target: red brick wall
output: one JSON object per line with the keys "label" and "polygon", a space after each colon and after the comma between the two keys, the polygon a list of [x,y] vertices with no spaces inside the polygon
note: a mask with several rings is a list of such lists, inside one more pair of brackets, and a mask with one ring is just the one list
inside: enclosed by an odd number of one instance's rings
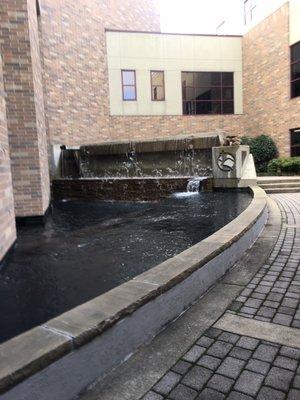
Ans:
{"label": "red brick wall", "polygon": [[251,30],[243,39],[243,60],[244,70],[243,74],[244,96],[245,130],[248,135],[269,134],[275,139],[281,155],[290,156],[290,140],[289,129],[300,127],[300,98],[290,99],[290,59],[289,36],[289,5],[286,4]]}
{"label": "red brick wall", "polygon": [[192,134],[204,132],[210,132],[221,131],[231,133],[233,132],[239,135],[244,134],[244,119],[243,115],[211,115],[207,116],[138,116],[134,117],[118,116],[114,116],[110,117],[110,136],[111,140],[126,139],[147,139],[171,136],[182,134]]}
{"label": "red brick wall", "polygon": [[87,143],[95,143],[110,140],[108,82],[106,50],[105,28],[118,28],[135,30],[159,30],[160,26],[158,14],[157,0],[91,0],[87,1],[83,0],[41,0],[43,54],[45,70],[44,75],[46,99],[46,109],[49,126],[49,134],[51,142],[68,144]]}
{"label": "red brick wall", "polygon": [[6,107],[12,170],[13,184],[16,216],[43,215],[49,203],[49,184],[46,141],[45,119],[43,107],[42,74],[40,62],[36,10],[36,0],[20,0],[16,1],[6,0],[1,0],[0,17],[0,41],[3,58],[3,65],[4,87],[6,94]]}
{"label": "red brick wall", "polygon": [[11,172],[8,139],[5,104],[3,85],[2,62],[1,55],[0,57],[0,261],[13,243],[16,237],[15,222],[14,215],[13,194],[11,176]]}

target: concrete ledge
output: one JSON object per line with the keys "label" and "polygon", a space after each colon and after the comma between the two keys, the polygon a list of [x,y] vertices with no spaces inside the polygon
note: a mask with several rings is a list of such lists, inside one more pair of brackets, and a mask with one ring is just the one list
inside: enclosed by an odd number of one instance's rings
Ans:
{"label": "concrete ledge", "polygon": [[265,192],[257,187],[252,187],[253,199],[248,208],[230,223],[206,239],[126,283],[44,324],[1,345],[0,350],[0,390],[6,393],[0,398],[4,400],[33,399],[46,400],[61,399],[71,399],[97,378],[103,376],[131,355],[140,346],[150,341],[166,324],[174,319],[198,298],[237,261],[254,242],[262,230],[267,220],[267,205]]}

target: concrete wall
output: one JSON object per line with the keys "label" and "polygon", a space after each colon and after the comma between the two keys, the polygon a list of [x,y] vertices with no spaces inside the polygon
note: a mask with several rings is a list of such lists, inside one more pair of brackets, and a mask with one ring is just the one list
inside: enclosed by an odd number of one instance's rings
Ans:
{"label": "concrete wall", "polygon": [[10,161],[8,139],[8,138],[5,103],[3,85],[2,59],[0,54],[0,263],[9,248],[10,248],[15,240],[16,236],[14,213],[13,196]]}
{"label": "concrete wall", "polygon": [[[242,114],[243,110],[242,91],[242,37],[226,37],[191,35],[178,35],[120,32],[106,32],[109,83],[110,115],[182,115],[182,94],[181,71],[223,71],[234,72],[234,98],[235,114]],[[131,69],[136,70],[137,96],[137,101],[122,101],[121,69]],[[151,83],[150,70],[164,70],[165,86],[165,101],[151,101]]]}
{"label": "concrete wall", "polygon": [[273,137],[277,144],[281,155],[290,156],[290,135],[289,130],[300,126],[300,97],[290,99],[290,60],[289,3],[287,3],[260,23],[244,36],[243,43],[243,62],[244,66],[243,75],[243,81],[244,85],[243,92],[244,97],[245,129],[246,133],[253,136],[261,134],[267,134]]}
{"label": "concrete wall", "polygon": [[6,106],[13,184],[16,215],[20,216],[43,215],[49,203],[49,184],[46,139],[45,120],[43,105],[42,74],[39,52],[36,6],[36,0],[22,0],[16,1],[2,0],[0,12],[0,41],[3,63],[4,89],[6,93]]}

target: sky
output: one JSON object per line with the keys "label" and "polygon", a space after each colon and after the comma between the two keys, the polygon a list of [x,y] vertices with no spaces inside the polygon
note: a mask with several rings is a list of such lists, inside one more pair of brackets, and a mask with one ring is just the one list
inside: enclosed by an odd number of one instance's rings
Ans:
{"label": "sky", "polygon": [[[243,32],[244,24],[243,0],[160,0],[161,26],[161,30],[164,32],[190,33],[231,34],[240,34]],[[225,24],[216,32],[216,27],[225,20]]]}

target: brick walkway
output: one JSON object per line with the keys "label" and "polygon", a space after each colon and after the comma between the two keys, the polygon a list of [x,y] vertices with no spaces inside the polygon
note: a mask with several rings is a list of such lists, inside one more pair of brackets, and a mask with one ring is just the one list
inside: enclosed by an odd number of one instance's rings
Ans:
{"label": "brick walkway", "polygon": [[[221,399],[240,400],[256,399],[261,400],[279,400],[283,399],[294,400],[300,400],[300,349],[253,338],[250,329],[249,336],[243,336],[214,328],[209,328],[160,380],[153,387],[142,399],[147,400],[160,400],[164,399],[177,400],[217,400]],[[254,277],[247,286],[232,304],[227,312],[241,316],[291,328],[296,332],[300,325],[300,313],[299,309],[300,291],[300,272],[299,268],[300,252],[300,194],[279,194],[271,196],[279,205],[282,216],[282,228],[276,244],[267,262]]]}

